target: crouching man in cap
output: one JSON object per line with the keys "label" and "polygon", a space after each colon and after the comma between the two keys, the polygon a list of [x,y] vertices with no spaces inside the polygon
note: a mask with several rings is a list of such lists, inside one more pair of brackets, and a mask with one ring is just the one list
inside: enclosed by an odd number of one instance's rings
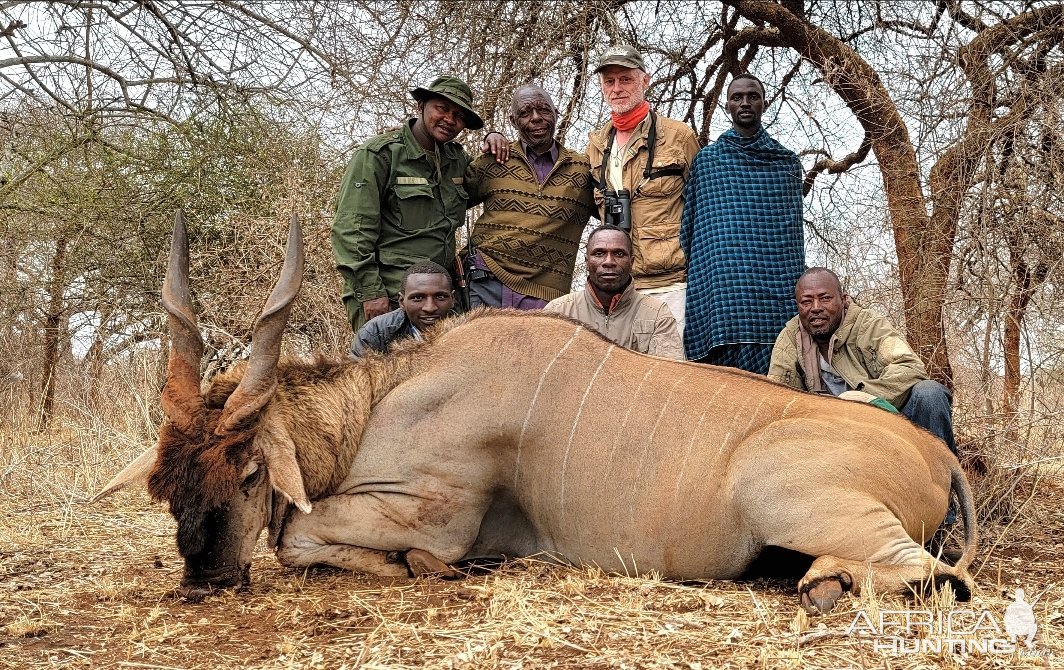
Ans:
{"label": "crouching man in cap", "polygon": [[354,333],[369,320],[397,308],[402,276],[408,267],[427,260],[452,269],[455,255],[455,232],[464,219],[468,199],[463,180],[470,158],[460,144],[453,141],[466,128],[477,130],[485,125],[473,107],[471,90],[462,80],[442,75],[429,86],[411,89],[418,114],[398,129],[370,138],[357,149],[346,168],[338,197],[331,237],[334,255],[344,283],[342,297]]}

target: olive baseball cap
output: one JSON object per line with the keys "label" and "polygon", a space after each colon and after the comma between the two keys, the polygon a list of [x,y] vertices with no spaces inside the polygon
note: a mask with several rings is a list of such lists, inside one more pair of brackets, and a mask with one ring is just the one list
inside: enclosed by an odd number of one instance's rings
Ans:
{"label": "olive baseball cap", "polygon": [[464,112],[467,127],[472,130],[478,130],[484,127],[483,119],[473,110],[472,94],[471,90],[467,84],[458,78],[450,76],[440,76],[427,87],[418,87],[411,89],[410,93],[415,100],[422,103],[433,97],[441,97],[460,107]]}
{"label": "olive baseball cap", "polygon": [[632,45],[616,45],[608,48],[602,53],[597,63],[594,73],[598,73],[607,67],[612,66],[619,66],[627,68],[636,69],[646,72],[646,66],[639,52]]}

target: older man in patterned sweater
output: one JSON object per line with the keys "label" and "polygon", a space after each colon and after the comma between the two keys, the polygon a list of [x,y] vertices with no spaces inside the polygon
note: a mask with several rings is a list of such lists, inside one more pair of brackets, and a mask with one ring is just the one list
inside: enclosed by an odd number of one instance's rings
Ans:
{"label": "older man in patterned sweater", "polygon": [[555,140],[557,113],[550,95],[538,86],[526,85],[516,91],[512,101],[510,119],[520,137],[498,158],[490,154],[482,155],[470,164],[465,179],[471,206],[483,203],[484,211],[476,222],[472,237],[473,258],[467,260],[467,266],[474,265],[469,284],[471,306],[509,307],[526,310],[541,309],[549,301],[569,293],[579,244],[586,224],[595,208],[589,162],[586,156],[566,148]]}

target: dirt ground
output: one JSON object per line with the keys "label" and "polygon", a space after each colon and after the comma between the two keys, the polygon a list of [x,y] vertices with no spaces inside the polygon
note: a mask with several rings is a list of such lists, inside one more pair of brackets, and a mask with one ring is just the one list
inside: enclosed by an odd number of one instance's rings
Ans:
{"label": "dirt ground", "polygon": [[[646,577],[620,577],[533,560],[512,563],[495,572],[449,582],[430,580],[387,582],[333,570],[294,571],[281,567],[263,546],[253,562],[251,587],[242,592],[227,592],[193,605],[173,595],[183,567],[173,543],[174,524],[162,506],[150,503],[143,491],[120,493],[92,506],[77,500],[45,502],[0,493],[4,516],[0,529],[0,668],[86,667],[99,668],[651,668],[979,668],[1064,667],[1064,569],[1064,513],[1058,504],[1064,488],[1052,485],[1025,508],[1024,525],[985,527],[979,557],[974,564],[978,589],[973,602],[952,604],[948,592],[917,601],[846,595],[832,614],[811,619],[799,609],[794,579],[764,579],[688,586]],[[1007,653],[991,646],[986,654],[975,643],[1007,637],[1004,614],[1017,586],[1025,589],[1038,625],[1033,648]],[[942,639],[918,626],[879,631],[881,614],[896,625],[903,610],[961,614],[953,636],[973,640],[974,648],[908,650]]]}

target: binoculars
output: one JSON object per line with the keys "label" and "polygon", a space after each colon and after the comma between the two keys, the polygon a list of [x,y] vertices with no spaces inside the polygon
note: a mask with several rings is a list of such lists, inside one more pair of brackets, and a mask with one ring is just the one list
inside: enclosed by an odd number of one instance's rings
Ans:
{"label": "binoculars", "polygon": [[467,282],[476,282],[483,281],[491,277],[491,273],[487,270],[477,266],[475,262],[476,252],[471,250],[462,260],[465,278]]}
{"label": "binoculars", "polygon": [[626,189],[608,190],[603,192],[604,206],[603,223],[613,225],[630,232],[632,223],[631,212],[631,193]]}

